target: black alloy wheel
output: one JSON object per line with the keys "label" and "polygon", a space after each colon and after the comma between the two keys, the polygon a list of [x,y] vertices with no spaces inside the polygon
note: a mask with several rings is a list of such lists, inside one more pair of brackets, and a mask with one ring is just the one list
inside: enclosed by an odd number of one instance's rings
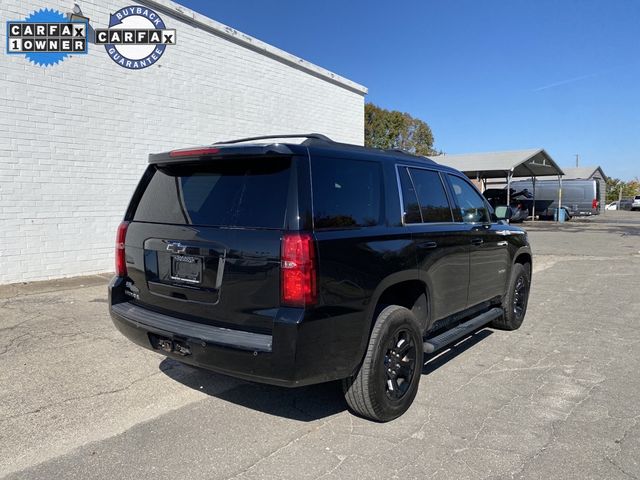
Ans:
{"label": "black alloy wheel", "polygon": [[412,336],[406,329],[399,329],[393,336],[388,345],[388,349],[383,359],[385,390],[388,397],[393,400],[398,400],[405,396],[412,382],[416,364],[416,351]]}

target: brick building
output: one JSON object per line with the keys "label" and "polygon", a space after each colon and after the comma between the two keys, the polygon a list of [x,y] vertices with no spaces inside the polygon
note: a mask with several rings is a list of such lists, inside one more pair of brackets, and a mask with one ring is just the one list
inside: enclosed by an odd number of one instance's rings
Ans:
{"label": "brick building", "polygon": [[[89,44],[87,55],[75,55],[47,68],[30,63],[24,55],[5,55],[0,65],[0,259],[0,284],[112,271],[114,232],[146,163],[148,153],[240,137],[276,133],[318,132],[340,141],[362,144],[366,88],[170,1],[158,0],[136,2],[159,13],[167,27],[176,30],[176,45],[170,45],[155,65],[138,71],[124,68],[110,59],[103,45]],[[21,20],[39,8],[51,8],[69,15],[74,3],[62,0],[38,1],[3,0],[0,6],[2,20]],[[110,14],[130,4],[126,2],[89,0],[77,2],[93,29],[108,27]],[[6,45],[6,28],[0,28],[0,44]]]}

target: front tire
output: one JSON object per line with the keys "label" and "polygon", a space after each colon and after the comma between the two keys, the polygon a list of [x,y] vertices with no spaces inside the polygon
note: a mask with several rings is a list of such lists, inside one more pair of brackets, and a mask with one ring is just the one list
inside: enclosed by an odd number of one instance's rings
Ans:
{"label": "front tire", "polygon": [[423,347],[421,331],[417,320],[411,311],[401,306],[392,305],[383,309],[376,319],[364,360],[359,370],[354,376],[343,380],[343,389],[347,403],[352,411],[361,416],[380,422],[391,421],[406,412],[416,396],[423,365]]}
{"label": "front tire", "polygon": [[530,264],[517,264],[513,265],[508,290],[503,302],[504,315],[492,322],[491,327],[503,330],[515,330],[520,327],[525,317],[528,301],[530,286],[531,267]]}

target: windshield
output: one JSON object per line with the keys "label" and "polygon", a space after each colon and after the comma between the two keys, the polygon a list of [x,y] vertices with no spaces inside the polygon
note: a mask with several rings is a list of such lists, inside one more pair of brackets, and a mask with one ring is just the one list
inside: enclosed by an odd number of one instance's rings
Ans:
{"label": "windshield", "polygon": [[196,225],[269,228],[283,228],[285,216],[291,159],[282,157],[270,158],[261,157],[240,159],[223,159],[201,164],[184,164],[166,167],[151,166],[153,173],[137,206],[133,220],[143,222]]}

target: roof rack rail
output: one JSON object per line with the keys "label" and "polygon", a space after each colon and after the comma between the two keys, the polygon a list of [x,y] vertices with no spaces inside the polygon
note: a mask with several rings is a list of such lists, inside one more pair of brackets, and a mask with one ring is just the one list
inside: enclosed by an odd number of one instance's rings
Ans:
{"label": "roof rack rail", "polygon": [[273,135],[250,137],[238,139],[227,141],[220,141],[213,144],[214,145],[230,144],[241,143],[249,141],[260,140],[274,139],[283,138],[303,138],[314,139],[334,143],[333,140],[326,136],[318,133],[309,133],[307,134],[295,134]]}
{"label": "roof rack rail", "polygon": [[386,149],[386,151],[392,152],[396,152],[411,155],[415,155],[404,149],[398,148],[392,148],[390,149]]}
{"label": "roof rack rail", "polygon": [[421,155],[416,153],[412,153],[404,149],[398,148],[392,148],[390,149],[385,149],[384,151],[389,153],[394,152],[392,153],[397,153],[409,156],[416,158],[416,157],[420,160],[430,163],[437,163],[432,159],[430,158],[425,155]]}

